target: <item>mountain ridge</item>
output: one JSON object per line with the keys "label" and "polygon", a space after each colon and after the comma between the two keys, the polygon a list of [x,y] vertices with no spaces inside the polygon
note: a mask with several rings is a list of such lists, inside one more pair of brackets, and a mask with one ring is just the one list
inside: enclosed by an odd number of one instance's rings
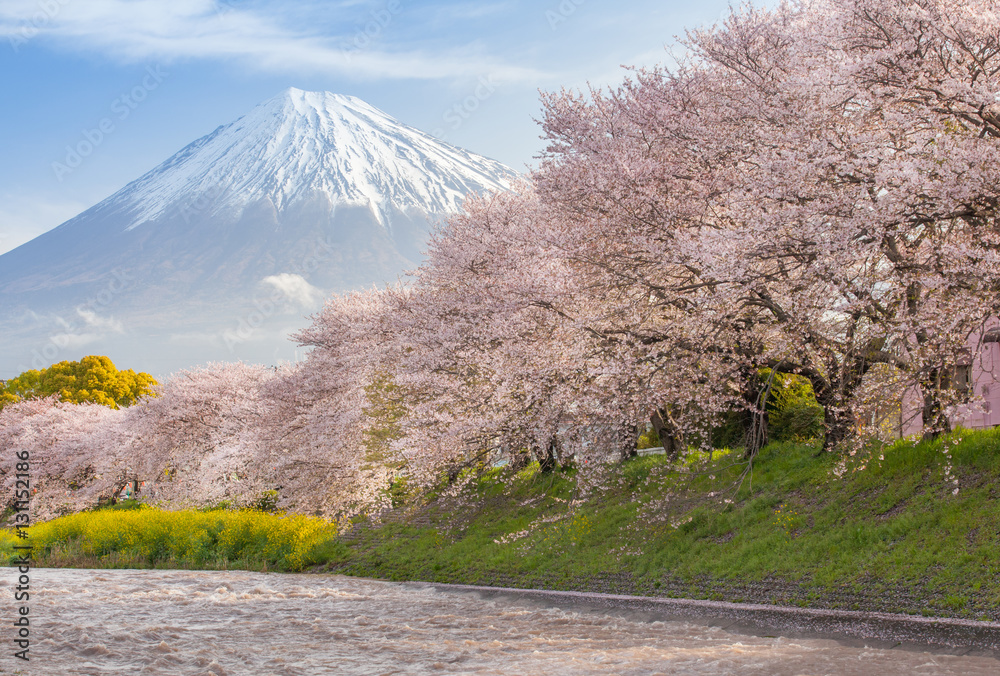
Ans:
{"label": "mountain ridge", "polygon": [[[136,227],[159,216],[181,196],[227,184],[227,195],[251,194],[268,197],[279,211],[312,189],[334,196],[336,203],[391,205],[402,208],[415,207],[430,212],[455,212],[466,194],[514,173],[500,163],[456,148],[398,121],[356,97],[290,88],[258,105],[246,115],[198,139],[103,202],[123,202],[133,191],[140,192],[145,204],[130,227]],[[435,180],[426,180],[421,169],[435,169]],[[240,163],[229,160],[235,154]]]}

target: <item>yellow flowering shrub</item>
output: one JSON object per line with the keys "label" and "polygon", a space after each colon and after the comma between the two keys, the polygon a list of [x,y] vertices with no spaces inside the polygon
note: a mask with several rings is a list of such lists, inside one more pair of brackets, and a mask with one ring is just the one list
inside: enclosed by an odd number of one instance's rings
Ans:
{"label": "yellow flowering shrub", "polygon": [[[151,565],[173,562],[197,566],[215,562],[256,567],[263,565],[285,570],[300,570],[309,563],[307,554],[316,544],[337,534],[337,526],[320,518],[294,514],[272,514],[254,510],[218,511],[140,509],[127,511],[107,510],[72,514],[30,527],[30,543],[35,549],[36,558],[43,559],[56,548],[74,545],[84,555],[107,557],[115,553],[121,559],[140,559]],[[0,538],[0,551],[4,550],[4,537],[14,537],[8,534]]]}

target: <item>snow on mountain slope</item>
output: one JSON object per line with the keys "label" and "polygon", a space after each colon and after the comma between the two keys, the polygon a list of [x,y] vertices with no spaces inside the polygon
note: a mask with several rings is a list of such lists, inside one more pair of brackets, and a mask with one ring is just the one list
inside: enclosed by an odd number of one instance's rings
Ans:
{"label": "snow on mountain slope", "polygon": [[368,205],[384,224],[390,206],[404,211],[413,208],[429,213],[455,213],[468,192],[507,187],[515,173],[500,163],[448,145],[423,132],[403,124],[356,97],[291,88],[260,104],[245,116],[199,139],[100,205],[130,207],[133,228],[162,216],[167,209],[188,197],[219,191],[225,185],[225,196],[214,209],[241,208],[252,199],[269,198],[278,211],[315,190],[330,196],[334,204]]}

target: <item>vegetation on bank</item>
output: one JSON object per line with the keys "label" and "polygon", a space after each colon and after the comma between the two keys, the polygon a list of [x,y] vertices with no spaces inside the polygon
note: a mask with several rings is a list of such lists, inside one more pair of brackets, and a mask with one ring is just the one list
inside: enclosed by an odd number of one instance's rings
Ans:
{"label": "vegetation on bank", "polygon": [[384,525],[366,524],[338,543],[324,569],[350,574],[398,579],[656,594],[1000,619],[1000,512],[995,508],[1000,488],[1000,429],[980,431],[961,430],[932,442],[906,440],[856,454],[845,461],[832,454],[817,455],[816,444],[774,443],[765,448],[749,473],[729,455],[672,467],[662,455],[637,458],[620,465],[608,488],[581,497],[573,471],[546,475],[526,470],[515,484],[496,483],[487,471],[470,488],[476,498],[464,502],[440,498],[389,519]]}
{"label": "vegetation on bank", "polygon": [[393,487],[395,509],[378,521],[362,520],[342,529],[315,517],[269,514],[258,510],[165,512],[152,509],[82,512],[31,527],[31,539],[40,566],[185,567],[328,571],[380,578],[688,596],[1000,619],[1000,513],[996,508],[1000,482],[1000,430],[961,431],[934,441],[905,440],[847,457],[818,453],[816,444],[788,442],[767,445],[750,471],[731,454],[721,452],[672,465],[665,456],[640,457],[609,468],[611,475],[587,493],[582,469],[541,473],[535,465],[503,478],[508,468],[482,468],[456,496],[443,484],[435,495],[411,495],[401,483]]}
{"label": "vegetation on bank", "polygon": [[[116,507],[72,514],[30,527],[28,543],[33,546],[36,565],[54,567],[235,569],[297,571],[318,561],[309,555],[318,543],[326,541],[337,532],[336,525],[320,518],[294,514],[275,514],[253,509],[232,510],[222,506],[216,509],[168,511],[156,509],[130,501]],[[0,543],[0,552],[11,557],[16,539],[10,531],[5,531]]]}

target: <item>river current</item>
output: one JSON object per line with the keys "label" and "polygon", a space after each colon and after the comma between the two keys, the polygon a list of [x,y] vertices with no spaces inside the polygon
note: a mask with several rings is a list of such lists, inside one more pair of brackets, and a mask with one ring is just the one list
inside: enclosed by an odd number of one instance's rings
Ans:
{"label": "river current", "polygon": [[0,616],[3,636],[0,673],[39,675],[275,676],[429,674],[600,674],[604,675],[689,674],[791,675],[998,674],[1000,662],[995,659],[846,646],[832,640],[749,636],[686,622],[649,622],[589,611],[535,607],[423,587],[336,576],[274,574],[239,572],[36,569],[32,571],[30,663],[12,656],[13,574],[0,570]]}

